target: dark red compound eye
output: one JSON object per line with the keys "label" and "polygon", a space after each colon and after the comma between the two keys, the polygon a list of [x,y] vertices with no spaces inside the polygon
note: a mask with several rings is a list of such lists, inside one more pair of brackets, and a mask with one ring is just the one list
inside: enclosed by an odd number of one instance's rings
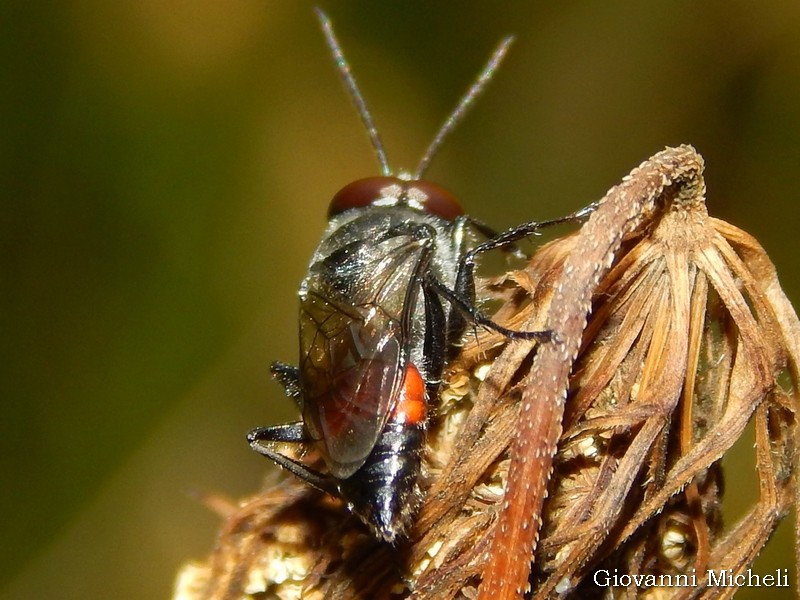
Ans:
{"label": "dark red compound eye", "polygon": [[425,198],[422,202],[422,207],[428,212],[449,221],[453,221],[459,216],[463,215],[464,212],[458,200],[448,191],[439,185],[423,180],[404,182],[410,192],[409,196],[414,196],[413,191],[414,189],[418,190],[424,194]]}
{"label": "dark red compound eye", "polygon": [[368,206],[383,196],[382,190],[391,185],[402,185],[406,182],[394,177],[371,177],[357,180],[345,186],[335,194],[329,205],[328,214],[329,219],[349,209]]}
{"label": "dark red compound eye", "polygon": [[409,204],[446,220],[451,221],[464,213],[459,203],[452,194],[440,186],[426,181],[408,181],[393,177],[370,177],[355,181],[345,186],[335,194],[329,205],[328,214],[329,219],[349,209],[368,206],[386,196],[385,189],[391,186],[399,186],[401,193]]}

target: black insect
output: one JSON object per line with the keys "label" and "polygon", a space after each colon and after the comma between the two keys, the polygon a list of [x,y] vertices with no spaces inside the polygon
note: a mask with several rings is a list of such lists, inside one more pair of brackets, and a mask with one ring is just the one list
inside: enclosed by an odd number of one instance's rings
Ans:
{"label": "black insect", "polygon": [[[352,182],[337,193],[330,204],[327,227],[300,288],[300,367],[274,362],[271,371],[302,410],[302,422],[253,429],[247,436],[252,448],[319,489],[338,497],[381,538],[390,542],[405,531],[418,506],[418,488],[429,403],[438,399],[439,381],[449,353],[469,321],[515,337],[549,340],[549,333],[509,331],[483,316],[474,306],[473,265],[478,254],[502,246],[535,232],[541,224],[528,223],[498,236],[482,224],[465,215],[454,196],[437,185],[420,180],[436,150],[483,89],[506,52],[512,39],[504,39],[478,78],[440,130],[412,176],[392,176],[380,139],[326,16],[318,11],[322,27],[341,75],[371,137],[384,175]],[[327,473],[319,472],[277,450],[278,443],[312,443],[325,461]],[[478,244],[475,240],[480,234],[489,241]]]}

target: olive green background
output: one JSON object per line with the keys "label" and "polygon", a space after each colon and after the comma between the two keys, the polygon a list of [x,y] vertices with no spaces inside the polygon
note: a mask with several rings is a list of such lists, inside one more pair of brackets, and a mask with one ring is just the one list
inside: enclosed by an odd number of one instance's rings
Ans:
{"label": "olive green background", "polygon": [[[378,172],[367,138],[339,83],[309,3],[250,0],[81,0],[41,3],[7,0],[0,8],[0,366],[0,599],[167,598],[179,564],[210,552],[219,520],[190,495],[198,490],[240,496],[258,489],[269,464],[249,450],[243,435],[253,426],[291,420],[296,412],[267,373],[271,359],[296,360],[296,289],[323,225],[327,201],[344,183]],[[790,299],[800,301],[795,245],[800,212],[800,2],[680,1],[597,2],[319,2],[330,13],[396,167],[413,167],[432,135],[503,35],[516,33],[516,44],[494,83],[434,162],[428,176],[460,196],[467,211],[499,228],[565,214],[597,198],[633,167],[666,145],[693,143],[706,158],[710,211],[754,234],[770,252]],[[745,446],[727,481],[734,511],[752,496],[752,450]],[[758,572],[792,565],[790,526],[785,525],[757,567]],[[757,589],[741,597],[762,597]]]}

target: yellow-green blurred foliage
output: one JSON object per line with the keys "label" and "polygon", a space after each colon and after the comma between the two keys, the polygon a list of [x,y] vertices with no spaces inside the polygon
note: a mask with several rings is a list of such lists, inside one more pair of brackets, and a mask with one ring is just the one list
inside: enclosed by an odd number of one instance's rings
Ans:
{"label": "yellow-green blurred foliage", "polygon": [[[2,381],[0,425],[0,598],[164,598],[180,562],[209,551],[218,520],[188,495],[191,489],[241,495],[257,488],[268,462],[250,452],[243,437],[249,427],[293,419],[292,405],[268,379],[268,361],[296,359],[296,289],[322,227],[328,198],[343,184],[377,170],[366,136],[337,79],[309,3],[266,0],[79,0],[43,3],[6,0],[0,9],[0,322]],[[567,213],[599,197],[633,166],[664,146],[692,142],[706,158],[710,211],[756,235],[774,259],[789,297],[800,302],[800,284],[794,246],[800,221],[800,4],[794,0],[760,3],[741,0],[609,2],[319,2],[330,14],[384,137],[392,165],[412,167],[443,118],[505,33],[517,34],[511,55],[488,92],[439,155],[428,175],[460,196],[468,212],[499,228]],[[787,527],[771,553],[782,567],[791,563]],[[727,486],[739,497],[734,465]]]}

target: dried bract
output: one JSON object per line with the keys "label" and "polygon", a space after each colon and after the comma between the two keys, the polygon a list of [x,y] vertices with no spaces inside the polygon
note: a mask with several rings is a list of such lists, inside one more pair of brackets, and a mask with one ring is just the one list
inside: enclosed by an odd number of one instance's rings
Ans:
{"label": "dried bract", "polygon": [[[551,590],[589,592],[597,569],[652,576],[643,587],[617,591],[622,595],[714,596],[732,594],[736,589],[704,588],[708,571],[732,570],[735,576],[748,568],[794,500],[796,408],[798,404],[798,319],[779,286],[773,265],[753,237],[728,224],[708,216],[700,184],[689,195],[680,189],[663,197],[655,216],[626,239],[611,269],[595,291],[591,320],[583,335],[581,351],[570,380],[570,391],[562,422],[563,429],[545,513],[541,550],[536,556],[535,587],[537,596],[546,596]],[[744,517],[727,529],[722,529],[720,460],[739,439],[749,421],[754,422],[759,500]],[[730,473],[737,480],[751,479],[750,473]],[[695,579],[676,579],[679,574],[695,575]]]}

